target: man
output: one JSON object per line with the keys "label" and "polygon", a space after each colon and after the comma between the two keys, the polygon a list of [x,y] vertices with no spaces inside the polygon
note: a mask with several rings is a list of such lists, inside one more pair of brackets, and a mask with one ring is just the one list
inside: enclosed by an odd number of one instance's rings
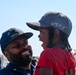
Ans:
{"label": "man", "polygon": [[0,75],[32,75],[31,72],[34,72],[34,68],[31,64],[32,54],[32,50],[30,45],[28,45],[28,39],[34,34],[30,33],[25,33],[19,29],[13,28],[8,29],[10,30],[5,31],[2,35],[0,42],[1,46],[1,49],[6,58],[8,59],[10,63],[3,69],[0,71]]}

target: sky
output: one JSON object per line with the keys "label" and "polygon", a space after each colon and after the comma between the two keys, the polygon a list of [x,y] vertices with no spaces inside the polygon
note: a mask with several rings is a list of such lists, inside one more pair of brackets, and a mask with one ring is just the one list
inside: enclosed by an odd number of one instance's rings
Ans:
{"label": "sky", "polygon": [[[42,43],[40,42],[38,38],[39,32],[34,30],[33,30],[26,25],[26,22],[35,22],[39,21],[42,16],[47,12],[51,11],[55,11],[60,12],[66,15],[71,19],[73,27],[72,30],[71,34],[69,38],[69,40],[70,44],[74,51],[75,48],[76,50],[76,39],[75,41],[76,35],[75,36],[76,32],[76,0],[0,0],[0,39],[2,34],[2,33],[8,29],[13,27],[16,28],[23,30],[25,32],[33,32],[34,35],[28,40],[30,45],[32,46],[33,54],[35,56],[39,56],[40,54],[43,50],[43,48],[41,46]],[[1,51],[0,52],[2,55]]]}

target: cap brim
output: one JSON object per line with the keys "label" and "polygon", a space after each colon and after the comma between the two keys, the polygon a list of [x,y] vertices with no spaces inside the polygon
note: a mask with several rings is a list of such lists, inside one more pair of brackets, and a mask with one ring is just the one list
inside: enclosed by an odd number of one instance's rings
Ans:
{"label": "cap brim", "polygon": [[33,33],[27,32],[29,33],[24,33],[19,35],[12,39],[6,44],[8,44],[19,37],[23,36],[24,37],[27,39],[28,39],[33,36]]}
{"label": "cap brim", "polygon": [[28,32],[28,33],[21,34],[20,36],[24,36],[27,40],[28,39],[33,36],[33,33]]}
{"label": "cap brim", "polygon": [[38,22],[29,22],[25,23],[28,24],[26,25],[33,29],[35,30],[39,30],[39,28],[45,28],[50,26],[48,25],[46,25],[42,23]]}
{"label": "cap brim", "polygon": [[24,38],[28,39],[33,36],[33,33],[29,32],[25,33],[24,33],[17,36],[11,40],[9,41],[12,41],[19,37],[26,37]]}
{"label": "cap brim", "polygon": [[40,23],[38,22],[29,22],[25,23],[28,24],[26,25],[33,29],[36,30],[38,30],[40,26]]}

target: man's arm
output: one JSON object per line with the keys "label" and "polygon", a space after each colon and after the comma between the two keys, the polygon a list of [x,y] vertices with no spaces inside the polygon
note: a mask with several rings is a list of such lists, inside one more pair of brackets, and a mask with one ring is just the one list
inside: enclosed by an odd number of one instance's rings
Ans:
{"label": "man's arm", "polygon": [[53,71],[52,70],[48,68],[40,67],[40,75],[53,75]]}
{"label": "man's arm", "polygon": [[72,69],[70,69],[70,72],[65,71],[65,74],[68,75],[75,75],[75,72],[72,71]]}

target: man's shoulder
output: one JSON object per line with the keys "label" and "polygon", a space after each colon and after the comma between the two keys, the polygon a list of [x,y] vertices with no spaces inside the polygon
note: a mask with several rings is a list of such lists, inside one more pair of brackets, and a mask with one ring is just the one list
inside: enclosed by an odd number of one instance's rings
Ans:
{"label": "man's shoulder", "polygon": [[8,69],[5,68],[0,70],[0,75],[10,75],[10,73]]}

